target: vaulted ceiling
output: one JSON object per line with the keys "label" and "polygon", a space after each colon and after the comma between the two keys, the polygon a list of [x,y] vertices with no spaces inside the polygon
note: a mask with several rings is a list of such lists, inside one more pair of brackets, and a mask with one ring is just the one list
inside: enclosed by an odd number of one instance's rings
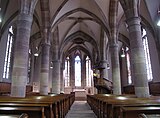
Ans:
{"label": "vaulted ceiling", "polygon": [[[111,0],[46,0],[48,3],[49,13],[50,17],[49,21],[51,28],[52,33],[57,29],[58,35],[59,51],[67,56],[73,52],[77,52],[77,50],[82,53],[93,56],[94,54],[98,56],[100,52],[99,51],[101,40],[105,38],[106,40],[106,49],[109,41],[110,40],[109,35],[110,29],[109,24],[110,10]],[[146,25],[152,30],[156,29],[155,22],[157,18],[157,11],[160,5],[160,0],[154,0],[154,2],[151,0],[141,0],[140,10],[140,14],[142,18],[142,22],[146,23]],[[10,22],[16,20],[16,16],[18,15],[19,1],[17,0],[2,0],[1,3],[1,8],[2,8],[1,12],[2,18],[1,29],[3,33],[7,26]],[[128,45],[128,41],[129,37],[125,22],[125,18],[123,10],[119,2],[118,8],[117,21],[118,21],[119,29],[118,29],[120,34],[118,39],[120,40]],[[37,38],[36,42],[39,43],[41,39],[39,34],[42,23],[42,18],[40,0],[39,0],[37,4],[36,9],[34,15],[34,20],[33,22],[31,36],[33,36],[35,41],[35,37]],[[54,40],[54,37],[51,39]]]}

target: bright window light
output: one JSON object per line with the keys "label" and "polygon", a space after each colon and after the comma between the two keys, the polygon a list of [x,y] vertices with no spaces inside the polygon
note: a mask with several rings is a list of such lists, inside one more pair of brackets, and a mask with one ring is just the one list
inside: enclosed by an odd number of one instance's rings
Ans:
{"label": "bright window light", "polygon": [[35,53],[34,56],[38,57],[40,55],[37,53]]}
{"label": "bright window light", "polygon": [[158,20],[157,25],[158,26],[160,26],[160,20]]}

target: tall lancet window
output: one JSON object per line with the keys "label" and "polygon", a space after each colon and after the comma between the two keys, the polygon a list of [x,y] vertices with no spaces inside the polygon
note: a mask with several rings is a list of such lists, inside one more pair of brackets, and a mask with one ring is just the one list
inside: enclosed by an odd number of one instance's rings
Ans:
{"label": "tall lancet window", "polygon": [[142,39],[145,53],[145,57],[147,72],[147,77],[150,82],[153,78],[152,74],[152,70],[150,58],[149,49],[147,36],[146,31],[143,27],[142,32]]}
{"label": "tall lancet window", "polygon": [[127,73],[128,82],[127,80],[128,84],[132,84],[131,73],[131,66],[130,61],[129,48],[128,47],[124,47],[123,46],[122,51],[121,57],[126,59]]}
{"label": "tall lancet window", "polygon": [[65,65],[64,76],[64,81],[65,87],[71,86],[70,85],[70,64],[69,57],[67,57],[65,61]]}
{"label": "tall lancet window", "polygon": [[131,68],[130,61],[130,57],[129,52],[128,54],[129,49],[130,48],[126,47],[126,58],[127,64],[127,68],[128,82],[130,84],[132,84],[131,75]]}
{"label": "tall lancet window", "polygon": [[86,84],[87,86],[91,86],[91,82],[93,75],[93,71],[91,69],[91,61],[89,57],[87,55],[86,60]]}
{"label": "tall lancet window", "polygon": [[11,59],[12,55],[13,50],[12,52],[13,46],[14,37],[13,39],[14,34],[13,29],[13,28],[11,25],[9,28],[7,42],[5,55],[5,59],[3,73],[3,78],[8,79],[9,79],[9,78],[11,74],[11,65],[12,57]]}
{"label": "tall lancet window", "polygon": [[81,86],[81,60],[79,56],[76,56],[75,59],[75,86]]}
{"label": "tall lancet window", "polygon": [[29,49],[29,53],[28,62],[28,74],[27,83],[29,83],[31,78],[31,62],[32,64],[31,55],[31,49]]}

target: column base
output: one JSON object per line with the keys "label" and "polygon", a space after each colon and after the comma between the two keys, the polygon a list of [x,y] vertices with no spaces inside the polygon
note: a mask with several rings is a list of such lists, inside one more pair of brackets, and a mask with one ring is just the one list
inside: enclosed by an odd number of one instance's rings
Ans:
{"label": "column base", "polygon": [[138,98],[149,98],[150,96],[149,92],[149,88],[147,87],[135,87],[135,93]]}
{"label": "column base", "polygon": [[11,89],[11,97],[25,97],[26,91],[26,86],[12,86]]}

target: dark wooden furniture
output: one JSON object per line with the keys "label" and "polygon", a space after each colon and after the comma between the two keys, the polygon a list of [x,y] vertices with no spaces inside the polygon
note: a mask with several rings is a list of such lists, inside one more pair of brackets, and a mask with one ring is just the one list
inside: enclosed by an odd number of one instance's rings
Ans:
{"label": "dark wooden furniture", "polygon": [[20,115],[12,115],[4,114],[0,114],[0,118],[28,118],[28,115],[24,113]]}
{"label": "dark wooden furniture", "polygon": [[160,97],[156,96],[158,97],[153,96],[149,98],[136,98],[136,96],[134,95],[118,95],[106,94],[103,94],[99,95],[88,95],[87,97],[87,101],[95,113],[98,117],[99,118],[134,118],[138,117],[138,115],[143,113],[148,114],[159,114],[160,112]]}
{"label": "dark wooden furniture", "polygon": [[[9,95],[11,91],[11,83],[4,82],[0,82],[0,95]],[[26,93],[28,93],[32,92],[32,86],[30,85],[26,85]]]}
{"label": "dark wooden furniture", "polygon": [[35,94],[31,94],[33,95],[29,95],[24,98],[20,98],[4,96],[0,97],[0,114],[15,114],[27,113],[29,117],[34,118],[64,118],[66,114],[70,108],[72,104],[74,101],[74,94],[60,94],[58,95],[54,94],[50,94],[46,96]]}
{"label": "dark wooden furniture", "polygon": [[[151,95],[158,96],[160,95],[160,89],[159,91],[160,86],[160,82],[149,82],[149,90]],[[135,94],[134,85],[126,85],[128,86],[124,86],[123,89],[123,93],[126,94]]]}

